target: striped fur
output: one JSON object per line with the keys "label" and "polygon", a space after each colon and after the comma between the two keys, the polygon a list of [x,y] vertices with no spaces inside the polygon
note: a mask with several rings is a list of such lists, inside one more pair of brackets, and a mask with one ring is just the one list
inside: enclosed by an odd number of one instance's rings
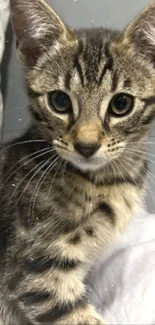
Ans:
{"label": "striped fur", "polygon": [[[72,32],[42,0],[11,0],[13,25],[17,36],[19,57],[24,66],[32,116],[32,125],[26,133],[1,151],[0,240],[1,265],[0,270],[0,324],[5,325],[36,325],[40,324],[77,325],[97,325],[105,323],[89,303],[85,286],[86,277],[102,252],[127,225],[143,200],[146,181],[147,165],[145,141],[150,125],[155,116],[154,109],[155,103],[154,92],[155,80],[153,62],[143,54],[134,32],[140,23],[142,37],[146,47],[154,46],[153,39],[150,35],[154,30],[149,14],[155,8],[154,4],[142,13],[143,20],[139,17],[121,34],[109,30],[101,29],[80,30]],[[130,113],[120,118],[112,116],[108,108],[114,95],[124,92],[134,96],[134,107]],[[49,106],[48,93],[54,90],[62,90],[70,96],[72,103],[72,110],[67,114],[58,114]],[[75,143],[86,144],[90,148],[94,143],[98,145],[96,152],[89,160],[75,151]],[[152,27],[148,29],[149,38],[145,26],[151,23]]]}

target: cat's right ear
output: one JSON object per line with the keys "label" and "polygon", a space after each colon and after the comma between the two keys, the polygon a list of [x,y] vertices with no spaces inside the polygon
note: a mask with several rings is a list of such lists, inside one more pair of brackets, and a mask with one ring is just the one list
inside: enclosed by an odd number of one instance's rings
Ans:
{"label": "cat's right ear", "polygon": [[49,48],[57,44],[57,48],[59,44],[71,44],[76,41],[74,33],[65,25],[54,11],[42,0],[11,0],[11,12],[12,22],[13,28],[16,34],[18,45],[18,54],[20,59],[24,64],[26,66],[35,66],[36,62],[44,52],[47,52]]}

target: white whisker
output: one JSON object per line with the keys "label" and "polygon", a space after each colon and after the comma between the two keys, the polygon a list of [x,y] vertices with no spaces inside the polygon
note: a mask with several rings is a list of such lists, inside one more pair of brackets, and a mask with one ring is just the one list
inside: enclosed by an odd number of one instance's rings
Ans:
{"label": "white whisker", "polygon": [[[38,170],[40,171],[43,166],[47,164],[45,163],[49,162],[47,160],[44,164],[41,160],[41,162],[33,167],[22,179],[18,184],[14,191],[13,192],[10,199],[9,203],[11,203],[11,200],[12,198],[15,194],[22,183],[34,170],[38,168],[38,166],[40,166],[42,167]],[[17,201],[15,206],[17,206],[17,204],[18,204],[25,191],[25,189],[23,193],[22,191],[22,195],[20,195],[20,197]],[[35,176],[34,174],[33,174],[35,178],[36,173]],[[50,149],[49,152],[50,154]],[[48,153],[47,151],[46,153]],[[27,186],[26,187],[27,189]]]}
{"label": "white whisker", "polygon": [[[33,213],[35,206],[36,199],[41,186],[43,182],[46,175],[48,175],[48,174],[51,170],[51,168],[53,168],[59,159],[59,157],[55,155],[56,157],[46,169],[43,173],[41,177],[39,179],[34,189],[30,203],[30,214],[33,215]],[[32,201],[33,201],[33,205],[32,205]],[[50,161],[49,159],[48,163]],[[31,205],[32,207],[32,208],[31,210]]]}
{"label": "white whisker", "polygon": [[[24,166],[28,164],[32,161],[42,156],[47,153],[49,153],[49,148],[45,148],[40,150],[39,150],[35,152],[34,152],[31,154],[22,158],[15,164],[14,164],[6,174],[5,177],[8,175],[7,179],[3,182],[0,188],[0,190],[1,190],[10,178],[19,170]],[[34,157],[25,162],[20,166],[16,169],[10,174],[11,170],[21,162],[32,156],[34,156]],[[55,150],[51,149],[50,148],[51,152]],[[39,153],[41,152],[41,154],[37,154]],[[9,176],[8,174],[9,172]]]}
{"label": "white whisker", "polygon": [[29,140],[25,141],[27,140],[23,141],[14,143],[8,146],[5,146],[4,144],[4,148],[0,150],[0,154],[7,149],[9,149],[15,146],[23,144],[31,143],[35,143],[36,141],[36,143],[41,142],[45,142],[47,141],[43,140],[37,139],[39,140]]}

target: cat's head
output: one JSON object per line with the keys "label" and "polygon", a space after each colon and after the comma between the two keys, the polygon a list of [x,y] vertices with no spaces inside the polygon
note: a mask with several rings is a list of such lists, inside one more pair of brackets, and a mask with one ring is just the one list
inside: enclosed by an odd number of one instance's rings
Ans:
{"label": "cat's head", "polygon": [[93,170],[101,168],[106,164],[122,157],[129,148],[136,149],[138,145],[144,138],[155,115],[155,2],[148,7],[120,34],[104,29],[95,29],[72,31],[64,24],[53,10],[42,0],[11,0],[11,9],[13,25],[17,37],[18,47],[18,54],[24,66],[30,99],[30,107],[34,118],[40,125],[41,130],[44,130],[44,135],[62,157],[83,170]]}

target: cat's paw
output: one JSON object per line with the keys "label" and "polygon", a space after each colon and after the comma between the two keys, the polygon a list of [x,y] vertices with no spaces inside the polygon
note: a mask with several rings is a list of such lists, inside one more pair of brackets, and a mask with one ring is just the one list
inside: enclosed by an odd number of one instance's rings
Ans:
{"label": "cat's paw", "polygon": [[[102,318],[95,310],[90,304],[86,313],[85,315],[84,313],[84,325],[105,325],[105,323]],[[82,323],[79,325],[83,325]]]}
{"label": "cat's paw", "polygon": [[100,315],[92,308],[92,309],[90,308],[89,310],[85,311],[80,311],[77,313],[73,314],[66,318],[61,319],[61,321],[57,322],[56,325],[105,325],[105,323]]}
{"label": "cat's paw", "polygon": [[105,323],[102,319],[102,318],[97,315],[96,317],[88,317],[83,324],[79,323],[81,324],[76,324],[79,325],[105,325]]}

